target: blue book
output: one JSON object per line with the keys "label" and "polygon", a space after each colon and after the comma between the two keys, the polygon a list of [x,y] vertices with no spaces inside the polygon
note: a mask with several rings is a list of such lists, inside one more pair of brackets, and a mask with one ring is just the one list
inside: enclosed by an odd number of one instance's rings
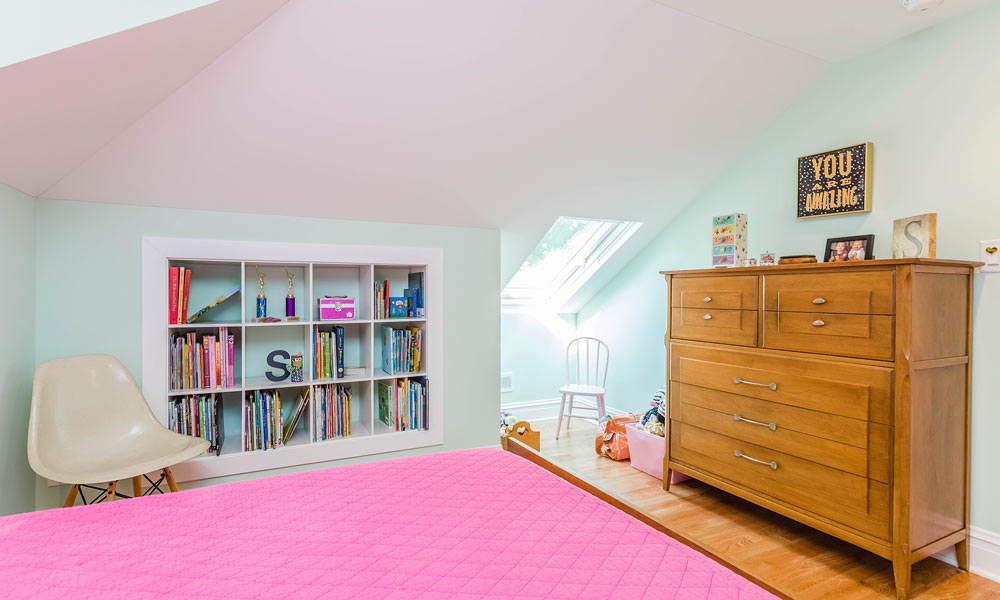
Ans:
{"label": "blue book", "polygon": [[423,272],[416,272],[408,274],[408,284],[409,288],[412,292],[414,301],[413,317],[418,318],[425,318],[424,307],[423,282]]}
{"label": "blue book", "polygon": [[394,365],[393,343],[394,339],[392,327],[387,326],[383,326],[382,331],[382,370],[386,373],[391,375],[395,374]]}
{"label": "blue book", "polygon": [[345,374],[344,371],[344,341],[345,331],[343,326],[335,326],[334,329],[336,337],[336,366],[337,378],[343,378]]}
{"label": "blue book", "polygon": [[407,302],[405,297],[393,297],[389,299],[389,318],[403,318],[407,317]]}

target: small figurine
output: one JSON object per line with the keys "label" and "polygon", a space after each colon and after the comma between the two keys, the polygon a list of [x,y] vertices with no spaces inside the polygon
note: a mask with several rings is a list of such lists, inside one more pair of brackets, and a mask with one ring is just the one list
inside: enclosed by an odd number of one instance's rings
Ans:
{"label": "small figurine", "polygon": [[264,280],[267,275],[260,272],[259,267],[255,264],[255,268],[259,281],[259,290],[256,305],[256,316],[258,321],[259,321],[267,317],[267,304],[264,286]]}
{"label": "small figurine", "polygon": [[294,294],[293,281],[295,274],[290,272],[285,267],[286,276],[288,280],[288,287],[285,304],[286,314],[286,320],[291,321],[296,321],[300,319],[296,315],[296,306],[295,308],[296,300]]}
{"label": "small figurine", "polygon": [[765,252],[761,255],[760,262],[760,266],[773,266],[776,264],[775,257],[774,253],[769,252]]}

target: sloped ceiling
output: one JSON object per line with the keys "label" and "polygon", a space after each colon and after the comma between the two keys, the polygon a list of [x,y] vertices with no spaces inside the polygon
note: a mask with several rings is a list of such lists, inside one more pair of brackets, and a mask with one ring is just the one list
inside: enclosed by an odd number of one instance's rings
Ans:
{"label": "sloped ceiling", "polygon": [[[0,86],[17,93],[0,95],[0,136],[13,142],[0,148],[0,181],[51,198],[202,209],[494,228],[501,230],[503,275],[507,280],[558,215],[640,221],[646,225],[601,273],[604,278],[646,244],[829,66],[822,53],[761,37],[770,33],[723,23],[669,6],[672,0],[293,0],[203,70],[166,69],[146,46],[153,39],[162,47],[207,44],[203,37],[228,19],[255,20],[266,11],[265,3],[236,11],[231,0],[0,70]],[[164,79],[172,80],[137,100],[132,95]],[[865,20],[864,7],[841,19]],[[787,2],[763,4],[765,14]],[[170,95],[170,91],[186,76],[191,80]]]}
{"label": "sloped ceiling", "polygon": [[284,0],[222,0],[218,2],[0,69],[0,177],[0,181],[37,197],[197,74],[288,1]]}

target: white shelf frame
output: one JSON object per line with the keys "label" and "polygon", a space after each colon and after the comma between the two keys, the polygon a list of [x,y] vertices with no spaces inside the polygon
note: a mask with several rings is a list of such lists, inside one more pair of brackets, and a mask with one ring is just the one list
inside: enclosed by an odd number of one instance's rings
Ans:
{"label": "white shelf frame", "polygon": [[[168,399],[182,393],[168,390],[169,334],[176,329],[226,326],[233,330],[241,329],[241,371],[235,387],[224,390],[189,390],[187,394],[238,393],[241,398],[246,390],[298,387],[326,384],[368,382],[369,431],[351,437],[302,443],[265,451],[224,453],[220,456],[202,456],[177,465],[171,470],[181,482],[444,444],[443,267],[443,251],[439,248],[318,244],[142,237],[142,369],[142,391],[154,414],[162,423],[167,424]],[[372,290],[376,267],[424,269],[425,319],[361,319],[345,321],[315,321],[313,266],[368,268],[367,276],[359,277],[358,311],[371,312]],[[421,323],[425,335],[424,367],[417,376],[428,378],[428,430],[376,433],[377,406],[376,381],[393,378],[380,370],[381,357],[374,356],[378,325],[386,323]],[[170,261],[240,263],[241,323],[196,323],[185,325],[169,325],[168,308]],[[302,321],[262,324],[248,321],[246,298],[247,264],[305,265],[307,295],[296,309]],[[247,385],[247,327],[304,326],[304,381],[261,386]],[[311,371],[312,362],[311,331],[314,324],[368,323],[368,374],[335,380],[314,380]],[[225,448],[241,448],[242,430],[237,444],[225,443]],[[237,432],[226,432],[226,442]]]}

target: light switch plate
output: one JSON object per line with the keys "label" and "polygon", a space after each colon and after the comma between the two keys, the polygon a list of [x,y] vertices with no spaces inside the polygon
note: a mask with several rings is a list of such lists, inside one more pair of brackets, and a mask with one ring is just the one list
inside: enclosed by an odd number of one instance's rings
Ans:
{"label": "light switch plate", "polygon": [[985,263],[981,271],[988,272],[1000,272],[1000,238],[993,240],[986,240],[981,242],[981,256],[980,260]]}

